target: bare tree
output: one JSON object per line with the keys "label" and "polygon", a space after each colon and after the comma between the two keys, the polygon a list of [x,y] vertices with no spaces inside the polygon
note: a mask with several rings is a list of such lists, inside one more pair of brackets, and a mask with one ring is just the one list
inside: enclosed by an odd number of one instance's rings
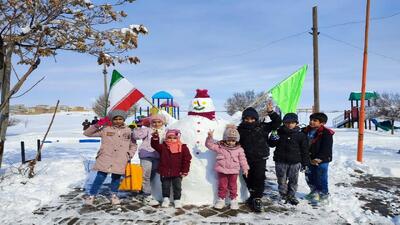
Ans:
{"label": "bare tree", "polygon": [[370,118],[377,117],[392,121],[391,122],[392,128],[392,133],[393,135],[394,127],[394,121],[399,120],[400,120],[400,94],[398,93],[384,93],[380,94],[378,99],[374,102],[373,106],[367,108],[367,117]]}
{"label": "bare tree", "polygon": [[378,117],[386,119],[395,120],[400,120],[400,94],[398,93],[383,93],[381,94],[380,94],[378,99],[376,99],[376,100],[372,107],[369,108],[368,113],[368,117]]}
{"label": "bare tree", "polygon": [[[55,57],[60,50],[72,51],[96,56],[98,64],[107,66],[127,62],[136,64],[140,60],[135,56],[128,55],[130,50],[137,48],[138,42],[138,35],[148,33],[147,28],[142,25],[131,25],[123,29],[110,28],[115,22],[119,22],[128,15],[122,10],[125,5],[135,0],[121,0],[99,1],[95,4],[88,0],[28,0],[24,1],[12,0],[5,0],[0,2],[0,82],[1,94],[0,111],[1,115],[0,122],[0,168],[4,149],[5,135],[9,118],[9,99],[18,92],[31,73],[39,66],[41,57]],[[25,73],[19,76],[12,88],[10,86],[10,74],[14,63],[27,67]]]}
{"label": "bare tree", "polygon": [[[232,97],[228,98],[225,104],[225,108],[226,108],[228,114],[231,115],[238,111],[242,111],[248,107],[257,99],[263,95],[263,93],[258,93],[257,95],[253,90],[249,90],[241,93],[239,92],[234,93]],[[263,114],[264,109],[266,104],[263,102],[257,103],[254,107],[259,113]]]}
{"label": "bare tree", "polygon": [[[109,105],[109,101],[106,106],[106,98],[104,94],[100,96],[99,96],[93,104],[92,108],[96,115],[100,117],[102,117],[106,116],[107,109],[110,104]],[[128,115],[130,116],[134,114],[137,110],[139,105],[135,104],[128,110]]]}

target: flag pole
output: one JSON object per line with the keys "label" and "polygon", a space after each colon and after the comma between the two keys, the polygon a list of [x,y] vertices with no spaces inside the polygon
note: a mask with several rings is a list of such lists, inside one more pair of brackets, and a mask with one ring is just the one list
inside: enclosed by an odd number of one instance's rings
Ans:
{"label": "flag pole", "polygon": [[363,160],[363,149],[364,131],[365,109],[365,102],[366,86],[366,82],[368,51],[368,36],[369,26],[370,4],[370,0],[367,0],[366,13],[365,35],[364,47],[363,62],[362,78],[361,91],[361,97],[360,114],[358,122],[358,140],[357,157],[357,161],[362,162]]}

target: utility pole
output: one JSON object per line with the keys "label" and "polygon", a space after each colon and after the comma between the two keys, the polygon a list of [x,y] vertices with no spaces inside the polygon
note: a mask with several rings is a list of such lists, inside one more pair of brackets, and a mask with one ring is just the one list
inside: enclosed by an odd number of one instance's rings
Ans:
{"label": "utility pole", "polygon": [[318,27],[317,6],[314,6],[312,10],[313,14],[313,25],[312,29],[313,41],[313,51],[314,81],[314,103],[313,110],[314,112],[318,112],[320,111],[319,90],[319,71],[318,50],[318,34],[319,36]]}
{"label": "utility pole", "polygon": [[365,109],[365,100],[366,86],[366,82],[368,51],[368,35],[369,27],[370,5],[370,0],[367,0],[366,13],[365,35],[364,45],[363,64],[362,74],[361,95],[361,103],[359,113],[360,113],[359,117],[358,128],[358,140],[357,157],[357,161],[362,162],[363,160],[363,149],[364,131]]}
{"label": "utility pole", "polygon": [[108,99],[107,82],[107,67],[105,63],[102,65],[104,65],[103,69],[104,83],[104,93],[105,105],[105,109],[104,116],[108,115],[107,114],[108,103]]}
{"label": "utility pole", "polygon": [[104,81],[104,96],[107,96],[107,68],[106,64],[102,64],[104,65],[103,69]]}

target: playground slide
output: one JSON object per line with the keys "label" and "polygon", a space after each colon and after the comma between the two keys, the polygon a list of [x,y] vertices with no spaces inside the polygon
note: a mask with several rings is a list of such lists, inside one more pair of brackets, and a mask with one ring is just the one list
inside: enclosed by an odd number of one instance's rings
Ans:
{"label": "playground slide", "polygon": [[[372,121],[371,122],[379,128],[385,131],[390,131],[392,129],[391,122],[389,121],[385,121],[379,122],[374,118],[370,120]],[[395,126],[394,129],[400,129],[400,127]]]}
{"label": "playground slide", "polygon": [[335,128],[339,128],[344,126],[345,124],[349,122],[349,118],[345,119],[341,120],[343,121],[337,121],[335,124]]}

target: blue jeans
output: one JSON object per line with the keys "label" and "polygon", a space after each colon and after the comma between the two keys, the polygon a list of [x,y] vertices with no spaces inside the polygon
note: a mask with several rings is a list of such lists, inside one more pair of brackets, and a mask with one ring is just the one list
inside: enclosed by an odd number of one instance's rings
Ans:
{"label": "blue jeans", "polygon": [[[108,174],[104,172],[98,171],[97,173],[94,181],[89,192],[90,195],[97,195],[101,186],[104,182]],[[118,191],[120,183],[120,178],[121,180],[122,175],[118,174],[113,174],[112,172],[111,177],[112,178],[111,185],[111,192],[112,194],[116,194]]]}
{"label": "blue jeans", "polygon": [[317,166],[311,164],[305,174],[306,176],[306,181],[311,190],[311,192],[317,192],[324,195],[329,194],[328,185],[328,168],[329,164],[328,162],[326,163],[322,163]]}

